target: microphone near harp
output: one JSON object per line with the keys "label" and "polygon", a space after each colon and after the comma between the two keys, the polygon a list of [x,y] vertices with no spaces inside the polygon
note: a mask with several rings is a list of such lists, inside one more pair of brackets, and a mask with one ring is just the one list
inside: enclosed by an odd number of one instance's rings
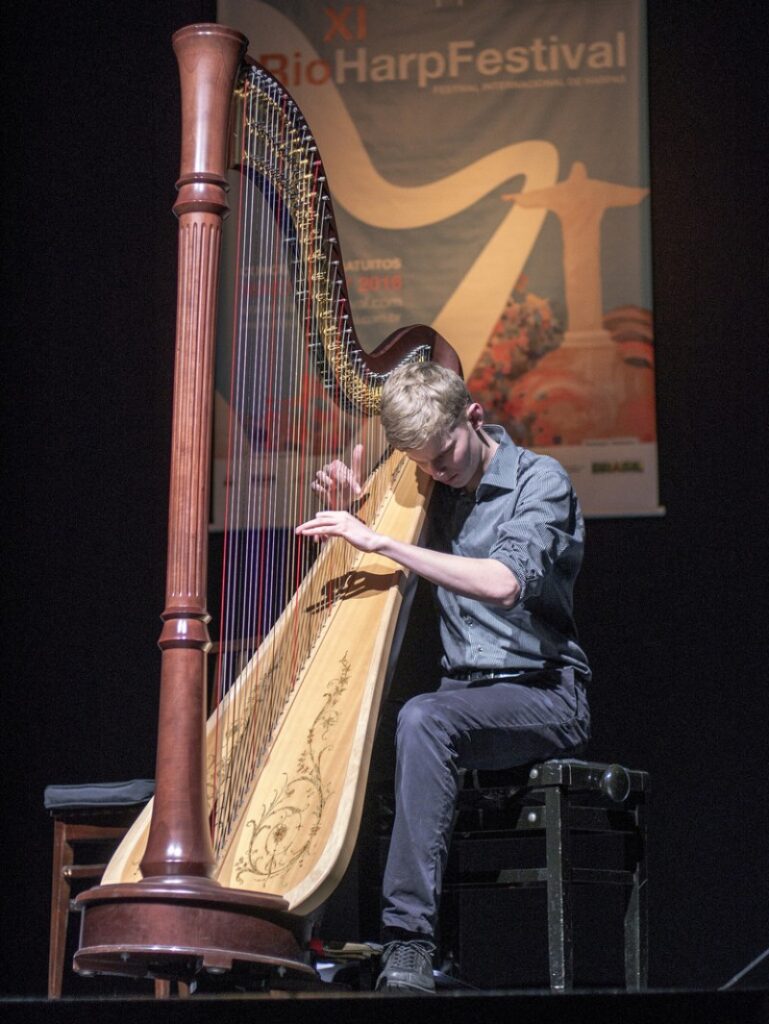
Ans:
{"label": "microphone near harp", "polygon": [[[162,660],[155,797],[116,852],[100,885],[77,897],[82,919],[76,971],[190,979],[198,970],[227,971],[238,963],[314,974],[303,953],[313,917],[341,879],[356,842],[375,727],[407,574],[383,555],[360,553],[338,539],[317,547],[292,531],[314,505],[309,472],[363,444],[369,462],[355,514],[389,535],[413,543],[420,537],[431,484],[402,454],[388,450],[376,414],[383,381],[403,361],[430,359],[461,373],[457,356],[435,330],[421,324],[397,330],[371,354],[362,350],[355,333],[330,197],[315,141],[293,100],[273,77],[245,57],[246,39],[221,25],[192,25],[174,35],[182,88],[182,155],[175,212],[179,220],[178,301],[166,599],[160,641]],[[222,223],[227,213],[228,162],[240,171],[237,277],[232,345],[227,505],[215,711],[206,719],[206,662],[211,644],[206,596],[216,318]],[[233,123],[237,131],[235,161],[227,161]]]}

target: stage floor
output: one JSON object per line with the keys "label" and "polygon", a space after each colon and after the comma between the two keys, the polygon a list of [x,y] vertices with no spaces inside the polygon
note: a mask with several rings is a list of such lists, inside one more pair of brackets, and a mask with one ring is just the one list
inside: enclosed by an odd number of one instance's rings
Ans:
{"label": "stage floor", "polygon": [[372,1024],[372,1019],[385,1019],[388,1024],[423,1024],[434,1021],[446,1024],[658,1024],[766,1024],[769,1020],[769,990],[719,991],[663,991],[628,993],[621,991],[581,992],[559,995],[548,992],[446,992],[431,996],[383,995],[351,992],[202,995],[185,999],[157,1000],[151,997],[67,998],[56,1001],[40,999],[0,999],[0,1014],[6,1024],[14,1022],[93,1020],[105,1024],[129,1021],[133,1024],[171,1024],[214,1020],[218,1024],[263,1020],[273,1024],[320,1024],[327,1021],[348,1024]]}

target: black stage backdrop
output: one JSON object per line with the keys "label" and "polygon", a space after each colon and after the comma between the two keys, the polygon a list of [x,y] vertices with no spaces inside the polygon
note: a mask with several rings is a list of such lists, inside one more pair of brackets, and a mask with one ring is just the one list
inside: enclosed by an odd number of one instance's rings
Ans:
{"label": "black stage backdrop", "polygon": [[[5,47],[4,325],[12,341],[4,350],[4,541],[3,860],[2,992],[39,995],[45,992],[51,826],[41,802],[45,784],[152,776],[159,665],[156,643],[163,600],[175,291],[176,229],[170,210],[178,164],[178,88],[169,35],[181,25],[213,17],[213,4],[188,0],[57,4],[24,1],[5,7]],[[647,768],[653,776],[651,879],[651,981],[658,986],[716,988],[769,945],[766,640],[767,312],[764,6],[758,2],[708,4],[649,0],[649,27],[653,250],[662,518],[591,521],[587,561],[579,584],[578,619],[595,670],[593,758]]]}

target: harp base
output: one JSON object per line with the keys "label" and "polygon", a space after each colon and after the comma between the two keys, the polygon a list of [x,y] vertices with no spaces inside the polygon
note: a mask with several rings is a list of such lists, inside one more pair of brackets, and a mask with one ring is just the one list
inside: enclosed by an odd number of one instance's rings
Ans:
{"label": "harp base", "polygon": [[189,981],[202,971],[220,975],[244,964],[262,974],[317,976],[302,954],[307,921],[286,912],[287,903],[278,896],[227,889],[205,878],[193,877],[146,878],[140,882],[95,887],[79,895],[75,904],[82,914],[79,946],[72,965],[79,974],[110,974],[141,978],[171,978]]}

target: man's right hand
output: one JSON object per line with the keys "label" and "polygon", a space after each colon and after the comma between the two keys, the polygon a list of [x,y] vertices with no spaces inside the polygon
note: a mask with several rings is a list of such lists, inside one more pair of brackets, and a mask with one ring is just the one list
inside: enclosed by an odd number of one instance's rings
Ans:
{"label": "man's right hand", "polygon": [[358,444],[353,449],[350,467],[340,460],[335,460],[316,472],[315,480],[311,484],[312,489],[321,497],[324,507],[333,510],[341,510],[348,509],[356,499],[363,494],[362,480],[363,444]]}

